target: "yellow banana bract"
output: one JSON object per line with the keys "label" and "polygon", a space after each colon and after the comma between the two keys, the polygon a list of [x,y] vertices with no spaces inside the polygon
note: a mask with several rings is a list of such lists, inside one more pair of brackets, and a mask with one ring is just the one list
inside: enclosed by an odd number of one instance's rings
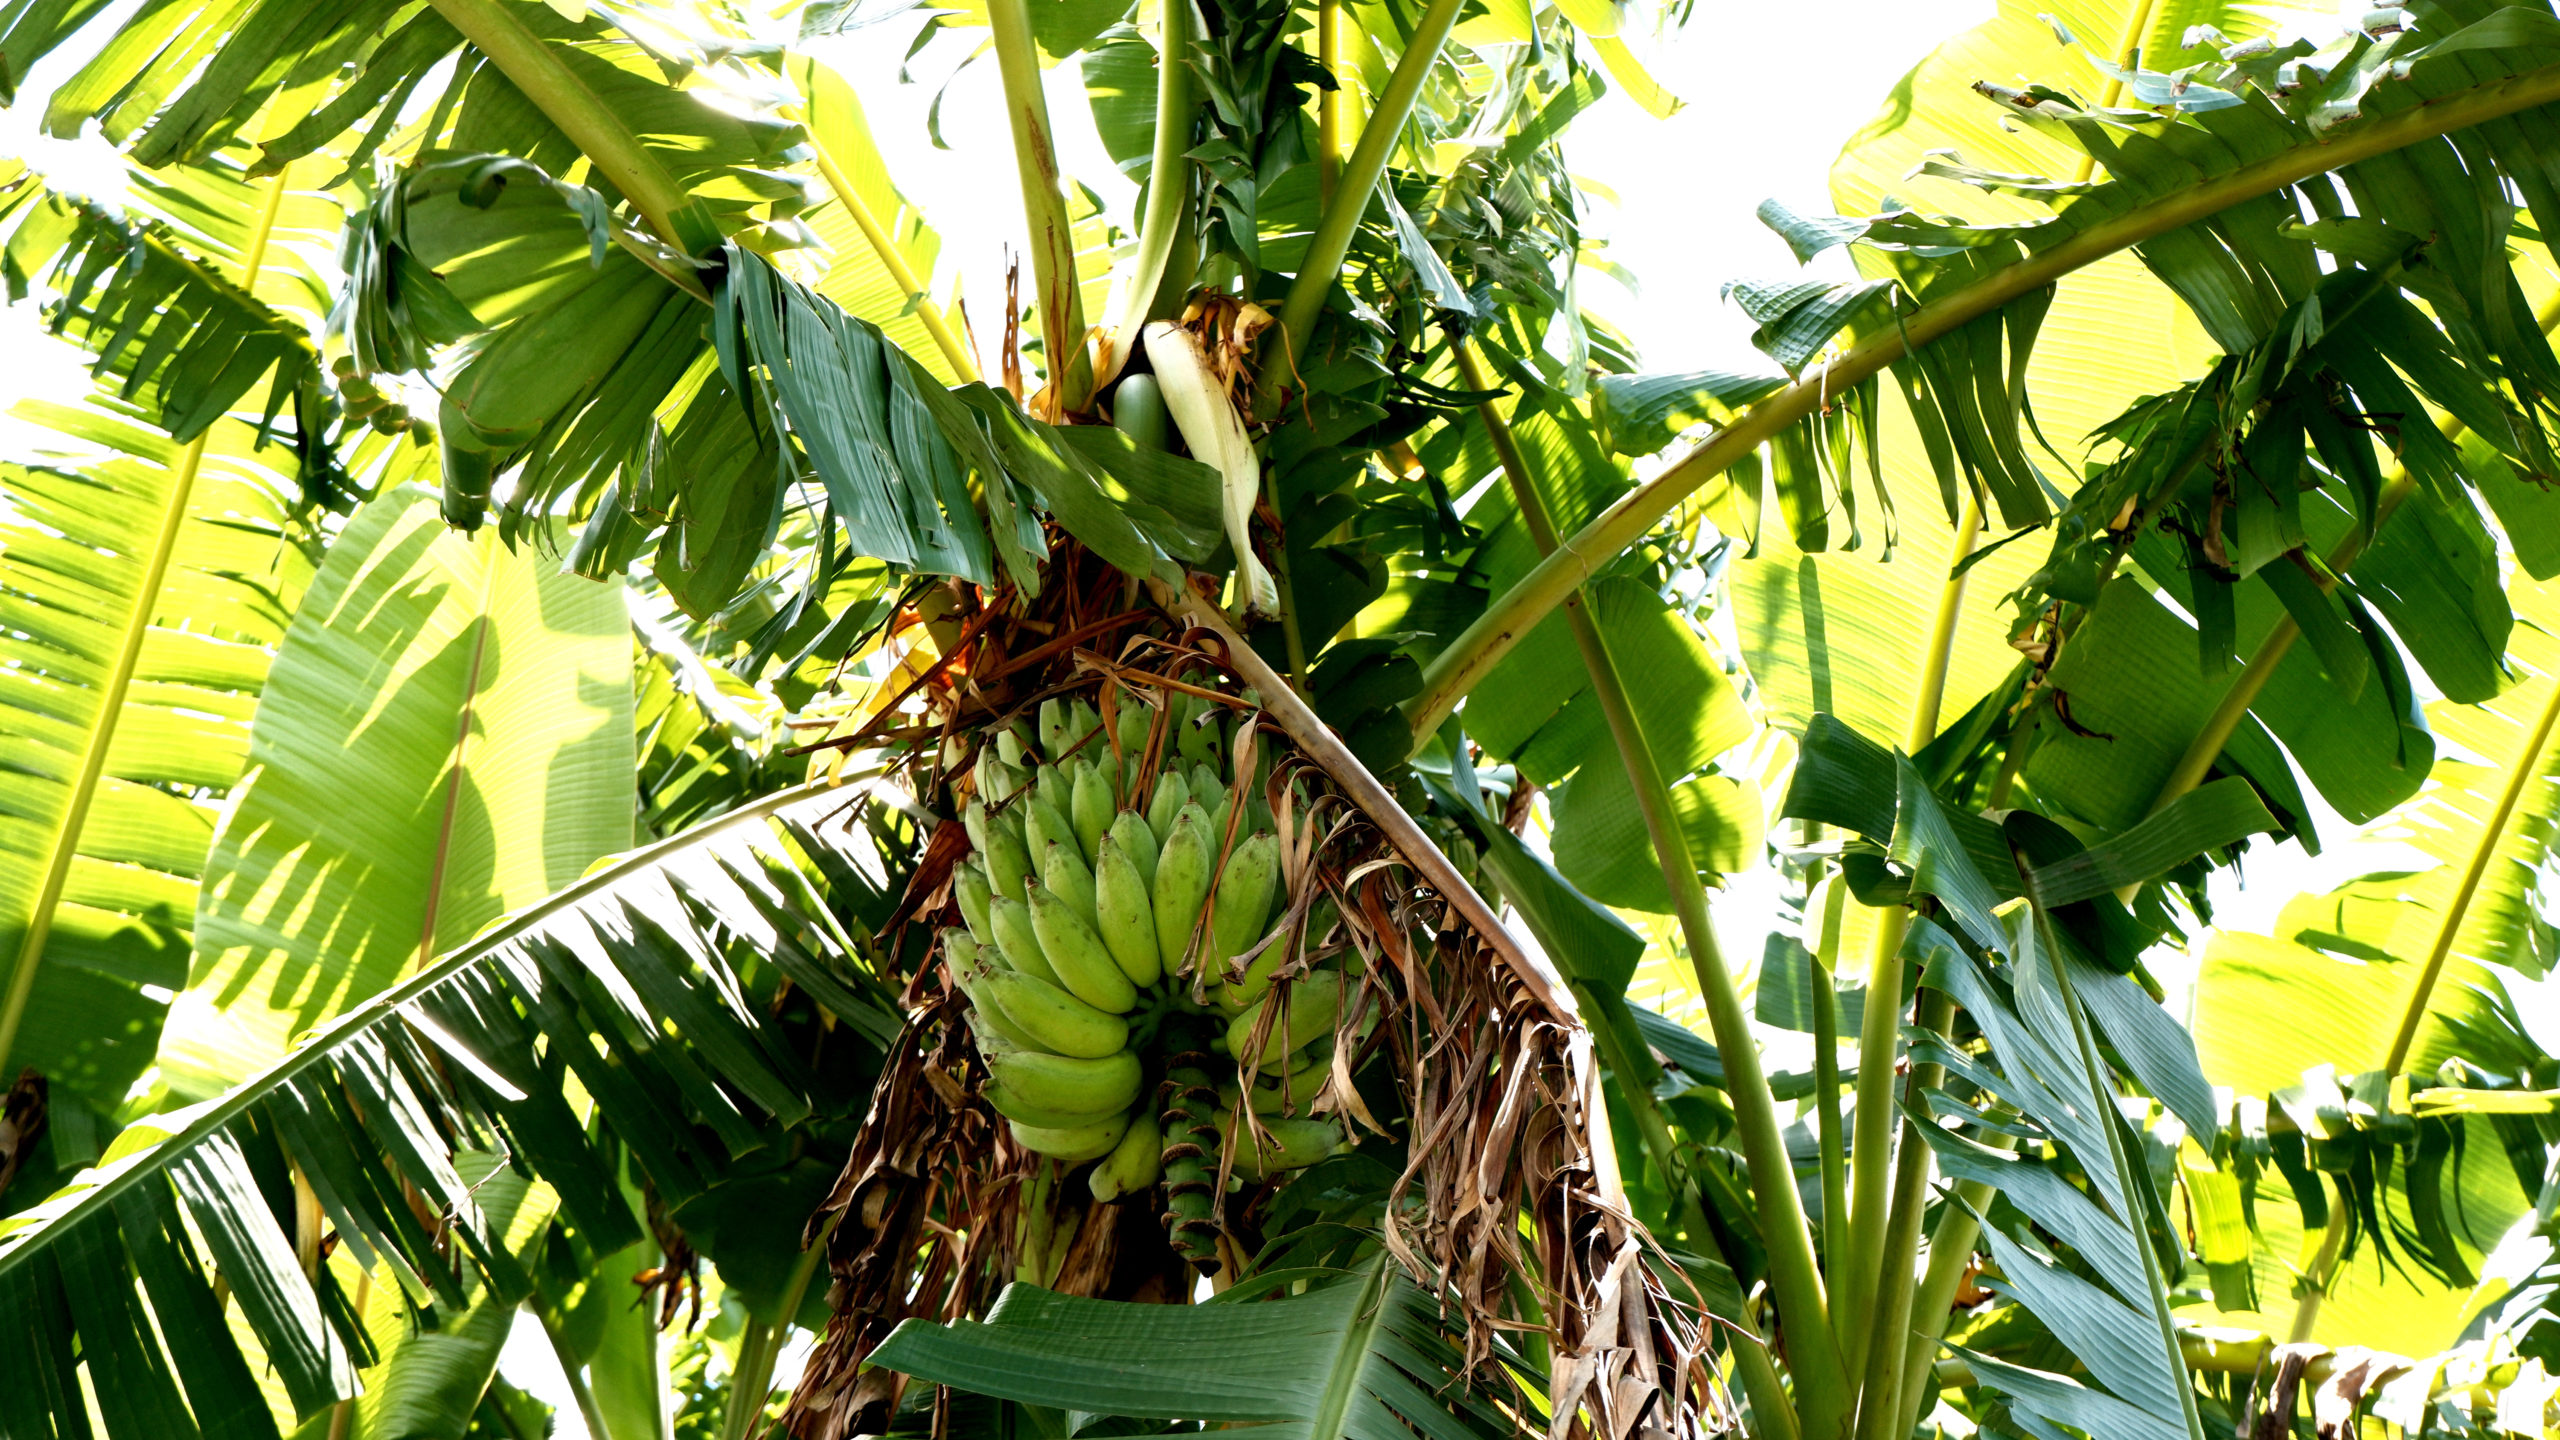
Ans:
{"label": "yellow banana bract", "polygon": [[1237,563],[1237,595],[1246,610],[1268,612],[1276,608],[1276,587],[1253,552],[1248,522],[1260,491],[1260,465],[1231,396],[1210,365],[1197,336],[1170,322],[1156,322],[1145,329],[1145,345],[1167,408],[1193,457],[1219,470],[1222,478],[1222,514]]}

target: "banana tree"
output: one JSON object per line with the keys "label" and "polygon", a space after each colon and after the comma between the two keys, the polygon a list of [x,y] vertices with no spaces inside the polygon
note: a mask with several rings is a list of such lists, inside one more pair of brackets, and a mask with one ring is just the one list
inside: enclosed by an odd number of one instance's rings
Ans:
{"label": "banana tree", "polygon": [[[1834,175],[1839,215],[1761,217],[1810,258],[1847,245],[1866,279],[1738,284],[1775,371],[1651,376],[1575,294],[1584,255],[1558,135],[1610,83],[1648,84],[1610,7],[989,6],[930,19],[985,27],[1007,95],[1033,302],[1005,320],[1001,383],[928,295],[930,232],[902,211],[849,90],[736,15],[437,0],[387,24],[357,7],[168,7],[118,17],[97,55],[46,101],[58,132],[95,120],[148,174],[335,168],[346,280],[323,336],[227,299],[231,328],[143,286],[147,243],[92,303],[107,260],[58,224],[21,226],[14,276],[54,254],[61,308],[170,433],[289,413],[308,474],[335,474],[374,498],[344,527],[277,658],[266,768],[211,849],[187,991],[228,1017],[255,968],[238,941],[354,981],[276,998],[270,1070],[213,1102],[212,1121],[129,1131],[108,1165],[18,1226],[0,1261],[30,1277],[48,1424],[139,1376],[107,1425],[225,1427],[343,1407],[375,1334],[339,1321],[365,1276],[433,1316],[434,1335],[534,1295],[556,1330],[583,1302],[520,1280],[523,1235],[475,1212],[456,1152],[537,1022],[550,1048],[606,1061],[537,1143],[499,1106],[504,1148],[560,1193],[559,1229],[592,1277],[602,1257],[653,1244],[671,1264],[691,1226],[726,1270],[777,1226],[681,1205],[805,1106],[789,1024],[690,943],[678,984],[579,954],[624,1011],[556,1014],[521,966],[458,1030],[419,985],[458,984],[528,921],[468,931],[614,843],[487,825],[533,889],[469,884],[447,925],[458,797],[550,748],[464,671],[458,726],[405,789],[446,801],[390,964],[287,902],[381,856],[311,807],[278,804],[325,773],[309,702],[285,702],[328,650],[367,644],[347,597],[404,535],[429,545],[408,470],[431,465],[457,578],[419,623],[507,638],[508,565],[555,552],[572,575],[640,579],[652,671],[732,737],[717,763],[670,695],[653,692],[641,815],[759,814],[769,755],[721,695],[782,693],[835,765],[896,775],[892,871],[801,847],[832,894],[785,889],[797,933],[879,901],[826,955],[861,954],[900,996],[852,1153],[786,1282],[834,1264],[837,1310],[792,1422],[806,1434],[949,1421],[962,1395],[1137,1419],[1677,1431],[1737,1414],[1755,1434],[1907,1433],[1936,1399],[1973,1424],[2194,1435],[2247,1415],[2291,1415],[2303,1352],[2262,1393],[2226,1379],[2268,1358],[2194,1329],[2199,1276],[2225,1315],[2251,1318],[2285,1244],[2316,1235],[2286,1340],[2306,1341],[2357,1256],[2418,1258],[2429,1294],[2461,1287],[2498,1215],[2546,1214],[2534,1030],[2494,1002],[2497,971],[2540,968],[2525,869],[2540,862],[2547,713],[2512,734],[2539,539],[2552,378],[2540,107],[2559,97],[2560,24],[2541,6],[2419,5],[2287,42],[2217,5],[2006,14],[1933,56]],[[2413,944],[2375,892],[2306,905],[2271,958],[2226,935],[2199,989],[2193,1038],[2143,993],[2162,940],[2203,927],[2205,878],[2252,835],[2307,845],[2330,816],[2453,834]],[[263,1133],[282,1074],[333,1109],[277,1143],[318,1180],[329,1127],[446,1116],[385,1143],[384,1178],[435,1216],[425,1243],[394,1208],[328,1211],[355,1259],[224,1251],[165,1181],[216,1142]],[[1147,189],[1112,299],[1079,225],[1040,63],[1081,55],[1098,132]],[[2242,1066],[2213,1028],[2278,994],[2322,994],[2327,956],[2419,962],[2342,1005],[2394,1032],[2309,1029],[2298,1060]],[[272,1365],[277,1348],[318,1355],[264,1411],[211,1331],[168,1353],[52,1276],[140,1276],[158,1335],[228,1292]],[[1708,916],[1707,877],[1764,863],[1804,889],[1757,971],[1731,963]],[[1645,936],[1599,902],[1668,916],[1664,958],[1687,962],[1705,1038],[1627,998]],[[1105,923],[1142,848],[1182,834],[1217,878]],[[1114,1371],[1107,1337],[1255,1356],[1222,1384]],[[29,2],[0,33],[10,73],[93,18]],[[2505,1363],[2499,1342],[2433,1368],[2395,1414]],[[2450,780],[2438,734],[2505,768],[2512,783]],[[86,835],[79,796],[40,850],[64,876]],[[872,1001],[776,959],[838,1021]],[[395,1098],[359,1063],[380,1046],[427,1089]],[[1810,1037],[1810,1073],[1763,1062],[1775,1029]],[[1778,770],[1743,759],[1764,719],[1785,728]],[[694,918],[719,944],[778,932],[732,916]],[[297,1193],[281,1162],[257,1175],[271,1209]],[[431,423],[386,398],[425,375]],[[1719,655],[1708,609],[1731,607],[1738,656]],[[43,929],[12,972],[13,996],[41,971]],[[1968,619],[1967,596],[2001,592],[2009,614]]]}

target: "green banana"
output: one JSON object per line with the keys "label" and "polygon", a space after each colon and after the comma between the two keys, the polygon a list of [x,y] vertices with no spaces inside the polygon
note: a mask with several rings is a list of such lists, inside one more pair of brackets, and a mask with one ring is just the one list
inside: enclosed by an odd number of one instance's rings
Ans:
{"label": "green banana", "polygon": [[1058,697],[1052,697],[1041,702],[1037,714],[1037,736],[1040,749],[1049,761],[1055,762],[1064,754],[1068,742],[1066,733],[1067,713],[1065,705]]}
{"label": "green banana", "polygon": [[1095,1201],[1108,1203],[1152,1189],[1161,1173],[1161,1128],[1157,1118],[1142,1111],[1132,1117],[1118,1143],[1088,1176],[1088,1185]]}
{"label": "green banana", "polygon": [[1044,793],[1035,792],[1026,819],[1026,851],[1036,860],[1041,854],[1045,844],[1054,840],[1082,853],[1074,828],[1062,808],[1052,805]]}
{"label": "green banana", "polygon": [[1157,836],[1144,819],[1133,810],[1119,812],[1107,833],[1117,844],[1121,854],[1134,865],[1142,883],[1151,893],[1160,845]]}
{"label": "green banana", "polygon": [[1001,803],[1010,799],[1026,783],[1024,773],[995,756],[982,756],[979,765],[978,793],[983,800],[992,803]]}
{"label": "green banana", "polygon": [[982,942],[992,939],[988,916],[992,890],[987,877],[974,861],[964,861],[954,868],[952,884],[955,899],[972,936]]}
{"label": "green banana", "polygon": [[1148,884],[1136,864],[1122,849],[1118,833],[1105,836],[1094,880],[1098,918],[1097,931],[1124,974],[1137,986],[1152,985],[1162,978],[1162,966]]}
{"label": "green banana", "polygon": [[[1191,799],[1205,808],[1215,809],[1230,792],[1228,783],[1209,765],[1201,764],[1194,767],[1188,778]],[[1222,838],[1224,832],[1222,826],[1216,833]]]}
{"label": "green banana", "polygon": [[1045,845],[1040,856],[1040,885],[1055,896],[1067,902],[1089,926],[1099,926],[1094,877],[1072,842],[1051,841]]}
{"label": "green banana", "polygon": [[978,1036],[982,1050],[991,1047],[1043,1049],[1033,1037],[1017,1028],[986,996],[986,983],[1000,969],[962,932],[946,930],[943,935],[946,957],[954,979],[973,1007],[973,1030]]}
{"label": "green banana", "polygon": [[1030,1151],[1071,1165],[1112,1155],[1132,1128],[1129,1117],[1125,1112],[1100,1123],[1064,1128],[1028,1125],[1018,1120],[1008,1121],[1014,1139]]}
{"label": "green banana", "polygon": [[1111,405],[1113,424],[1140,448],[1161,451],[1167,449],[1170,420],[1162,392],[1154,376],[1146,371],[1125,374],[1113,392]]}
{"label": "green banana", "polygon": [[983,853],[988,847],[991,831],[989,813],[983,798],[973,798],[962,808],[961,816],[965,830],[971,842],[973,850]]}
{"label": "green banana", "polygon": [[1136,1005],[1136,990],[1095,933],[1073,907],[1041,887],[1034,886],[1030,903],[1031,924],[1039,944],[1054,971],[1058,983],[1084,1002],[1115,1014],[1126,1014]]}
{"label": "green banana", "polygon": [[1143,755],[1152,727],[1151,713],[1148,707],[1124,696],[1117,710],[1119,747],[1133,764]]}
{"label": "green banana", "polygon": [[1208,953],[1207,974],[1222,975],[1229,960],[1265,935],[1279,879],[1279,841],[1276,835],[1264,831],[1241,841],[1230,854],[1217,888],[1211,949]]}
{"label": "green banana", "polygon": [[998,896],[990,902],[989,920],[997,951],[1014,971],[1056,984],[1059,978],[1041,949],[1027,904],[1008,896]]}
{"label": "green banana", "polygon": [[1160,847],[1168,838],[1178,812],[1191,799],[1187,782],[1177,768],[1167,767],[1161,775],[1147,812],[1147,822]]}
{"label": "green banana", "polygon": [[[1014,1100],[1040,1114],[1019,1114],[1005,1110],[1008,1117],[1036,1125],[1069,1125],[1090,1123],[1128,1107],[1137,1095],[1142,1076],[1140,1062],[1135,1052],[1124,1050],[1106,1058],[1082,1058],[1020,1052],[984,1055],[990,1074]],[[1042,1119],[1041,1114],[1083,1117],[1065,1121]]]}
{"label": "green banana", "polygon": [[[1102,784],[1102,790],[1108,807],[1113,810],[1117,808],[1122,787],[1123,769],[1121,759],[1107,746],[1096,746],[1093,761],[1094,768]],[[1077,818],[1071,808],[1070,819]]]}
{"label": "green banana", "polygon": [[993,895],[1000,898],[1018,900],[1024,893],[1026,879],[1032,872],[1030,853],[1021,841],[995,817],[987,822],[987,835],[982,850]]}
{"label": "green banana", "polygon": [[1020,733],[1010,725],[996,732],[996,744],[998,755],[1003,762],[1018,773],[1027,769],[1026,752]]}
{"label": "green banana", "polygon": [[1160,962],[1166,970],[1181,972],[1211,879],[1212,846],[1205,832],[1206,818],[1195,803],[1184,805],[1159,856],[1151,903]]}
{"label": "green banana", "polygon": [[[1000,1078],[991,1078],[981,1093],[992,1108],[1007,1119],[1038,1127],[1062,1129],[1106,1123],[1126,1107],[1104,1107],[1089,1111],[1061,1110],[1024,1098],[1016,1088]],[[982,1044],[981,1055],[991,1065],[998,1059],[1022,1058],[1023,1052],[988,1051]]]}
{"label": "green banana", "polygon": [[[1295,1068],[1279,1084],[1257,1083],[1253,1088],[1253,1110],[1258,1114],[1298,1113],[1304,1111],[1322,1091],[1330,1074],[1330,1044],[1321,1043],[1308,1048],[1324,1052],[1321,1058],[1291,1056],[1292,1061],[1304,1058],[1304,1063]],[[1231,1081],[1220,1085],[1220,1105],[1233,1109],[1241,1092],[1238,1082]]]}
{"label": "green banana", "polygon": [[1100,768],[1092,762],[1079,760],[1074,768],[1069,814],[1082,854],[1088,864],[1098,860],[1100,841],[1110,827],[1117,808],[1114,786],[1104,778]]}
{"label": "green banana", "polygon": [[[1331,970],[1316,970],[1294,983],[1287,998],[1285,1028],[1275,1020],[1259,1052],[1258,1067],[1270,1067],[1289,1053],[1332,1031],[1343,999],[1343,977]],[[1265,1010],[1275,1002],[1268,994],[1247,1006],[1230,1021],[1226,1033],[1228,1049],[1240,1065],[1247,1062],[1246,1050],[1255,1027]]]}
{"label": "green banana", "polygon": [[1222,1110],[1218,1117],[1219,1132],[1229,1140],[1232,1157],[1231,1174],[1249,1182],[1263,1180],[1283,1172],[1315,1164],[1341,1148],[1345,1140],[1338,1125],[1330,1119],[1273,1117],[1260,1120],[1261,1137],[1239,1133],[1234,1110]]}
{"label": "green banana", "polygon": [[1178,752],[1183,758],[1203,767],[1214,765],[1220,758],[1224,746],[1225,736],[1220,721],[1216,718],[1217,702],[1194,698],[1194,703],[1200,714],[1187,718],[1179,731]]}
{"label": "green banana", "polygon": [[1127,1048],[1130,1030],[1125,1019],[1089,1005],[1054,983],[1016,971],[999,971],[980,976],[974,998],[981,999],[981,1007],[1000,1011],[1016,1031],[1028,1036],[1038,1048],[1064,1056],[1095,1059],[1105,1058]]}

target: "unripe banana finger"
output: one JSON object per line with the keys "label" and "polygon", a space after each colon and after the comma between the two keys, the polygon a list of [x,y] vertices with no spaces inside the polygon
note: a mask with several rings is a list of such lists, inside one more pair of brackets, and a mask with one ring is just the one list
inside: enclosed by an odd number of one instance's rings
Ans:
{"label": "unripe banana finger", "polygon": [[1030,906],[1032,929],[1061,986],[1086,1003],[1115,1014],[1125,1014],[1136,1005],[1137,991],[1094,931],[1070,905],[1035,885]]}
{"label": "unripe banana finger", "polygon": [[1149,888],[1131,859],[1121,850],[1117,833],[1105,837],[1095,883],[1099,933],[1113,958],[1132,983],[1141,987],[1156,983],[1163,973]]}
{"label": "unripe banana finger", "polygon": [[1117,1145],[1092,1172],[1087,1181],[1095,1201],[1108,1203],[1152,1189],[1161,1173],[1161,1127],[1155,1116],[1142,1111],[1131,1120]]}
{"label": "unripe banana finger", "polygon": [[1094,877],[1072,843],[1053,841],[1047,843],[1039,856],[1041,886],[1070,905],[1089,926],[1099,926]]}
{"label": "unripe banana finger", "polygon": [[[1107,833],[1122,855],[1133,864],[1142,883],[1151,894],[1160,844],[1144,818],[1133,810],[1118,812]],[[1096,863],[1098,874],[1099,856],[1097,851]]]}
{"label": "unripe banana finger", "polygon": [[991,900],[989,918],[998,952],[1014,971],[1056,984],[1058,977],[1038,942],[1029,907],[1022,901],[1000,896]]}
{"label": "unripe banana finger", "polygon": [[1033,1152],[1071,1165],[1098,1159],[1112,1154],[1131,1128],[1129,1116],[1124,1112],[1109,1120],[1095,1124],[1061,1128],[1034,1126],[1012,1119],[1008,1124],[1014,1140]]}

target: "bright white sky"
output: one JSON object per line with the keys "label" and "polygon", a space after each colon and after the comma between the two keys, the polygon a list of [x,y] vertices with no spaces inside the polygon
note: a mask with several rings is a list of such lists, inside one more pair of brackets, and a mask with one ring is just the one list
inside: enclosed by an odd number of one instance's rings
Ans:
{"label": "bright white sky", "polygon": [[[1650,370],[1767,365],[1746,342],[1752,326],[1717,294],[1728,279],[1788,275],[1799,268],[1783,244],[1752,216],[1758,202],[1775,195],[1801,213],[1828,213],[1827,172],[1831,159],[1900,77],[1939,41],[1990,17],[1991,0],[1801,0],[1785,5],[1740,5],[1701,0],[1697,23],[1655,50],[1651,73],[1688,103],[1670,119],[1657,121],[1614,90],[1567,134],[1573,169],[1618,195],[1618,206],[1595,200],[1586,224],[1643,283],[1638,297],[1602,276],[1587,276],[1584,301],[1632,334]],[[856,88],[901,189],[938,231],[944,244],[935,295],[946,298],[957,274],[986,345],[990,317],[1002,315],[1006,247],[1020,248],[1023,223],[995,67],[987,57],[963,69],[942,97],[941,123],[950,151],[932,149],[924,125],[936,92],[983,31],[948,36],[911,63],[912,84],[899,84],[901,62],[916,25],[904,18],[812,47]],[[1096,138],[1072,65],[1050,72],[1050,105],[1064,167],[1124,214],[1135,196]],[[1822,51],[1822,86],[1808,95],[1801,68],[1786,61],[1817,43]]]}

